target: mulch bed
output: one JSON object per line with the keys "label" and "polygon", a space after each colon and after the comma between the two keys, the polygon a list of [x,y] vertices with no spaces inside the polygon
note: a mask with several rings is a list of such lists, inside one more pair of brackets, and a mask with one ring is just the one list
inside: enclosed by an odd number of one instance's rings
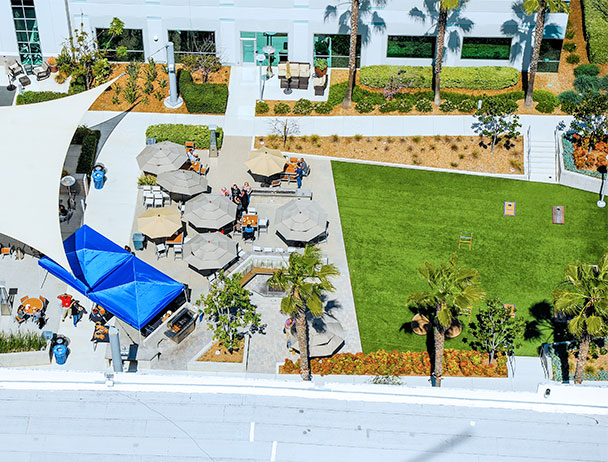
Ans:
{"label": "mulch bed", "polygon": [[[243,361],[244,353],[244,345],[245,341],[241,340],[238,345],[238,348],[231,353],[219,342],[214,343],[211,348],[197,359],[197,361],[229,363],[240,363]],[[216,354],[217,350],[221,353]]]}

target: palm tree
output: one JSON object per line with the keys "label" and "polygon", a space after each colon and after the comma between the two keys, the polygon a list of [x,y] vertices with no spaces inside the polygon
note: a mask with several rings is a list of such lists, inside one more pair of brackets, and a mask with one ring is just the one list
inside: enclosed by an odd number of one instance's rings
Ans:
{"label": "palm tree", "polygon": [[[433,77],[434,105],[439,106],[441,102],[440,91],[440,77],[444,52],[446,27],[447,27],[447,18],[449,12],[457,9],[461,5],[461,0],[443,0],[439,0],[439,13],[436,31],[437,31],[435,46],[435,57],[433,65]],[[462,0],[464,2],[468,0]]]}
{"label": "palm tree", "polygon": [[426,261],[418,270],[430,286],[430,290],[411,294],[408,298],[408,305],[427,308],[434,332],[434,359],[433,376],[435,380],[434,386],[440,387],[442,378],[444,343],[446,330],[456,321],[462,310],[482,300],[485,294],[480,285],[480,278],[478,270],[461,267],[458,263],[457,258],[454,253],[447,263],[441,263],[437,268]]}
{"label": "palm tree", "polygon": [[278,270],[270,279],[268,284],[281,289],[288,294],[281,300],[281,311],[295,319],[295,323],[300,355],[300,374],[303,380],[310,381],[311,377],[308,342],[308,324],[306,318],[308,311],[317,318],[323,314],[322,293],[335,291],[335,289],[329,278],[340,274],[336,267],[330,264],[323,265],[319,247],[307,245],[302,255],[294,251],[289,258],[289,267]]}
{"label": "palm tree", "polygon": [[528,74],[528,78],[525,99],[524,103],[525,107],[533,107],[533,96],[534,82],[537,70],[541,46],[545,25],[546,16],[547,12],[554,13],[560,12],[565,13],[569,13],[569,4],[562,0],[524,0],[523,5],[526,14],[531,15],[537,12],[534,31],[534,42]]}
{"label": "palm tree", "polygon": [[580,263],[572,263],[565,268],[565,279],[553,293],[555,312],[569,316],[568,331],[580,341],[579,351],[574,380],[578,384],[582,383],[584,369],[591,339],[605,334],[608,329],[608,251],[601,259],[597,269],[593,266]]}
{"label": "palm tree", "polygon": [[352,104],[352,94],[355,80],[356,62],[356,50],[358,31],[360,0],[351,0],[350,28],[349,63],[349,74],[348,83],[342,105],[343,108],[350,108]]}

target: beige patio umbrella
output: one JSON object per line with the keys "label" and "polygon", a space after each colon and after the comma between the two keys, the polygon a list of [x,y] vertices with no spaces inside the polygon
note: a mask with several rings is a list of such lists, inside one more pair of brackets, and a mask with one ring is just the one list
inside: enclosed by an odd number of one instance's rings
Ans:
{"label": "beige patio umbrella", "polygon": [[278,208],[276,212],[276,227],[277,231],[285,240],[289,241],[308,242],[326,231],[328,220],[327,222],[328,215],[316,202],[309,200],[298,200],[296,199]]}
{"label": "beige patio umbrella", "polygon": [[[325,313],[319,318],[307,317],[309,341],[309,357],[326,357],[335,354],[344,344],[344,330],[339,321],[329,314]],[[291,342],[291,347],[299,353],[299,347],[297,335],[295,327],[290,330],[289,335]]]}
{"label": "beige patio umbrella", "polygon": [[219,229],[236,220],[236,215],[237,205],[224,196],[215,194],[202,194],[186,202],[183,218],[196,228]]}
{"label": "beige patio umbrella", "polygon": [[189,170],[171,170],[173,171],[164,172],[158,175],[156,183],[169,192],[180,194],[186,196],[193,196],[206,191],[209,183],[205,177]]}
{"label": "beige patio umbrella", "polygon": [[249,158],[245,163],[245,164],[253,174],[259,175],[267,177],[283,172],[286,160],[285,159],[280,151],[266,148],[262,148],[255,151],[250,151]]}
{"label": "beige patio umbrella", "polygon": [[214,270],[223,268],[237,257],[237,243],[223,234],[218,232],[213,233],[207,233],[198,235],[184,245],[184,258],[188,264],[200,270]]}
{"label": "beige patio umbrella", "polygon": [[172,236],[177,231],[182,227],[181,214],[177,209],[168,207],[163,207],[161,208],[151,208],[142,214],[137,219],[137,223],[139,231],[152,239]]}
{"label": "beige patio umbrella", "polygon": [[146,146],[137,157],[138,164],[142,171],[153,174],[158,175],[162,173],[178,169],[187,162],[187,156],[185,147],[173,142],[164,141],[162,142]]}

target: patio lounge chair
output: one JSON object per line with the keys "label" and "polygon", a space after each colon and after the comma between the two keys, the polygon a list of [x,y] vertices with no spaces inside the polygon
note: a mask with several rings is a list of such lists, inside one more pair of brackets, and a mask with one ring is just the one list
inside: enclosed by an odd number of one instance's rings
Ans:
{"label": "patio lounge chair", "polygon": [[49,77],[51,73],[50,67],[46,61],[40,66],[34,67],[34,73],[36,76],[37,81],[40,81],[45,79]]}
{"label": "patio lounge chair", "polygon": [[13,60],[13,61],[9,63],[8,70],[9,68],[9,74],[12,79],[14,79],[18,76],[25,73],[23,66],[18,62]]}
{"label": "patio lounge chair", "polygon": [[327,75],[325,75],[321,77],[315,77],[313,78],[313,82],[314,92],[315,96],[323,96],[325,89],[327,85]]}

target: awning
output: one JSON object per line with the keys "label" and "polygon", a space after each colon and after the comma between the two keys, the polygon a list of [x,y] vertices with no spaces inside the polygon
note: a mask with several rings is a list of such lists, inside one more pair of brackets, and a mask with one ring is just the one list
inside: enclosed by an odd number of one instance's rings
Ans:
{"label": "awning", "polygon": [[73,135],[82,118],[93,103],[114,80],[91,90],[71,96],[51,101],[29,105],[0,107],[0,197],[4,198],[0,223],[0,232],[38,250],[52,259],[65,268],[69,268],[63,246],[58,213],[58,203],[60,183],[64,161]]}

